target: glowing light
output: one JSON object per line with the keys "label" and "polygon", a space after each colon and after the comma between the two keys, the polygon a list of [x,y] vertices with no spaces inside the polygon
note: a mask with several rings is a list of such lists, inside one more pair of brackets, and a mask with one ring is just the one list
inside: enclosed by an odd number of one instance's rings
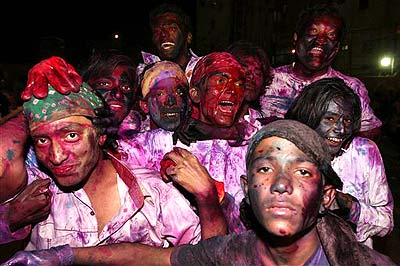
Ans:
{"label": "glowing light", "polygon": [[295,49],[292,49],[291,52],[293,54],[295,54]]}
{"label": "glowing light", "polygon": [[388,67],[392,65],[392,60],[394,59],[386,56],[384,57],[382,57],[380,61],[380,65],[383,67]]}
{"label": "glowing light", "polygon": [[114,39],[118,39],[119,37],[119,35],[118,34],[114,34]]}

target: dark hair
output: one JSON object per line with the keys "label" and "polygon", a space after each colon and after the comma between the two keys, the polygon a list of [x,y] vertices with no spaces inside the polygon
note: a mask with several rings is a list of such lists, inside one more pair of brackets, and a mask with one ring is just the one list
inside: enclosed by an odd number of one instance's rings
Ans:
{"label": "dark hair", "polygon": [[354,132],[358,132],[360,130],[361,122],[361,103],[359,97],[350,87],[346,85],[342,79],[338,78],[325,78],[314,82],[305,87],[301,94],[295,99],[285,116],[286,119],[290,119],[297,120],[305,124],[314,129],[316,129],[320,123],[329,106],[329,102],[334,99],[341,99],[351,104],[352,108],[352,124]]}
{"label": "dark hair", "polygon": [[258,59],[261,63],[264,80],[263,89],[272,82],[272,77],[273,79],[270,63],[267,55],[265,51],[260,47],[256,45],[249,41],[243,40],[238,40],[230,45],[226,50],[226,51],[230,53],[241,63],[241,58],[248,56],[252,56]]}
{"label": "dark hair", "polygon": [[132,59],[128,56],[121,53],[117,50],[109,49],[111,50],[103,50],[95,52],[89,59],[87,67],[82,72],[82,81],[88,82],[92,78],[96,77],[107,76],[114,71],[115,67],[122,65],[127,66],[130,71],[132,75],[131,77],[136,84],[136,66]]}
{"label": "dark hair", "polygon": [[336,17],[340,20],[341,24],[340,25],[338,40],[341,41],[344,39],[346,28],[345,20],[337,8],[333,3],[327,2],[323,2],[319,3],[312,3],[306,6],[301,12],[298,17],[297,22],[295,27],[295,31],[300,38],[304,34],[306,29],[315,19],[325,15]]}
{"label": "dark hair", "polygon": [[150,11],[149,16],[149,23],[151,28],[154,28],[157,20],[157,17],[166,13],[172,13],[176,15],[178,19],[179,25],[184,32],[187,33],[192,32],[192,27],[190,18],[186,12],[179,6],[175,4],[171,3],[164,3],[162,4],[157,6]]}

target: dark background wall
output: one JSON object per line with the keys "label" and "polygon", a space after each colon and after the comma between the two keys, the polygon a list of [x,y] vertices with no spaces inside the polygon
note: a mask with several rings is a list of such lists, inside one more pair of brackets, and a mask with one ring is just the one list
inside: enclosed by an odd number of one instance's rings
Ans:
{"label": "dark background wall", "polygon": [[[139,62],[141,50],[153,52],[147,19],[150,8],[165,1],[155,0],[135,1],[131,2],[116,0],[104,2],[96,1],[71,1],[38,2],[4,1],[1,4],[0,26],[0,91],[18,100],[11,103],[12,107],[18,105],[19,94],[25,86],[28,69],[41,60],[52,55],[62,56],[77,68],[87,59],[94,50],[104,47],[117,48],[122,50]],[[347,21],[348,31],[340,52],[334,62],[334,66],[342,72],[359,77],[366,84],[371,100],[371,104],[379,118],[384,122],[383,138],[379,145],[384,159],[389,182],[395,198],[395,231],[385,238],[377,238],[377,248],[392,257],[400,264],[400,254],[397,250],[400,243],[400,211],[397,206],[400,199],[400,153],[398,136],[400,131],[400,74],[400,0],[335,0]],[[305,5],[313,0],[177,0],[173,1],[181,5],[192,18],[194,33],[193,51],[201,55],[217,50],[223,50],[233,41],[243,39],[252,41],[265,49],[273,66],[292,63],[292,38],[294,26],[299,12]],[[379,59],[385,55],[394,58],[394,64],[387,68],[380,68]],[[120,35],[119,39],[112,38],[116,32]]]}

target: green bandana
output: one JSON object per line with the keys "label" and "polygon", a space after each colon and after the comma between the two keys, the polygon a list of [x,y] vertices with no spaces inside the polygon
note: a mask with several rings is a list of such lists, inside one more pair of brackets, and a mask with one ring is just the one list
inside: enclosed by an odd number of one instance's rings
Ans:
{"label": "green bandana", "polygon": [[43,99],[38,99],[33,97],[28,101],[23,104],[24,113],[29,122],[30,131],[41,125],[71,116],[79,115],[80,116],[95,117],[94,109],[103,107],[103,102],[93,91],[87,83],[83,83],[78,93],[72,92],[67,95],[61,94],[49,86],[48,91],[48,96]]}

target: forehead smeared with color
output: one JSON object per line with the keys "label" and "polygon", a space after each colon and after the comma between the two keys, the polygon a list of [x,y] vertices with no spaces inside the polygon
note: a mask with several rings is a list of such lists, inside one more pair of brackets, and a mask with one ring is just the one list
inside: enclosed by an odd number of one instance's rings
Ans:
{"label": "forehead smeared with color", "polygon": [[188,88],[188,82],[185,73],[178,64],[170,61],[161,61],[156,63],[144,72],[143,77],[141,84],[142,93],[143,99],[149,93],[150,89],[154,87],[159,82],[165,79],[172,78],[180,81]]}
{"label": "forehead smeared with color", "polygon": [[64,118],[76,115],[80,116],[95,117],[94,109],[103,107],[103,102],[86,83],[83,83],[79,92],[72,92],[66,95],[60,93],[50,86],[48,89],[48,94],[46,98],[40,99],[33,97],[28,101],[23,104],[24,113],[29,123],[29,128],[32,130],[38,127],[39,125],[44,124]]}
{"label": "forehead smeared with color", "polygon": [[201,58],[195,65],[190,83],[190,87],[199,87],[201,81],[206,77],[208,77],[217,72],[225,71],[229,71],[229,69],[235,69],[239,70],[242,76],[244,77],[244,72],[241,65],[235,58],[232,54],[225,52],[213,52],[206,55]]}
{"label": "forehead smeared with color", "polygon": [[294,120],[285,119],[275,121],[268,124],[259,130],[250,140],[246,156],[246,165],[248,172],[251,166],[252,156],[256,148],[263,139],[274,136],[288,140],[294,144],[300,150],[305,154],[316,164],[328,183],[340,189],[342,188],[342,183],[340,179],[332,168],[331,165],[331,159],[328,147],[323,138],[320,137],[318,133],[304,124]]}

